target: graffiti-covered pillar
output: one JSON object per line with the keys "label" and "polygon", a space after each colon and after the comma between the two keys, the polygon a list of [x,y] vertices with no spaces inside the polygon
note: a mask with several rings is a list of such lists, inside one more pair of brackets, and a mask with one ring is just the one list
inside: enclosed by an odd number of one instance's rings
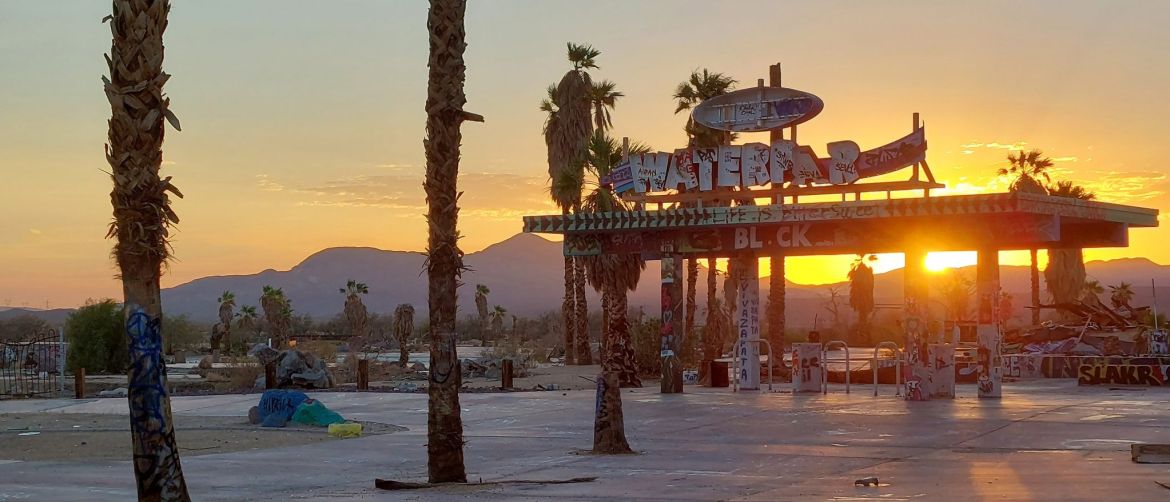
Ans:
{"label": "graffiti-covered pillar", "polygon": [[926,253],[918,248],[905,251],[904,284],[904,308],[903,327],[906,334],[905,350],[907,362],[905,400],[929,400],[931,396],[934,370],[927,351],[926,319],[928,310],[928,280],[925,268]]}
{"label": "graffiti-covered pillar", "polygon": [[736,355],[738,359],[740,388],[751,390],[760,388],[760,349],[758,341],[760,337],[759,294],[759,268],[758,259],[755,255],[742,258],[736,258],[738,274],[736,280],[737,297],[735,322],[738,345]]}
{"label": "graffiti-covered pillar", "polygon": [[670,253],[662,255],[661,262],[661,360],[662,364],[661,393],[683,393],[682,363],[680,358],[682,339],[684,335],[684,302],[682,266],[683,259],[677,254]]}
{"label": "graffiti-covered pillar", "polygon": [[978,374],[977,385],[979,398],[1001,398],[1002,375],[1001,340],[998,306],[998,299],[1000,291],[998,249],[983,249],[978,251],[977,262],[976,283],[978,316],[977,321],[977,358]]}

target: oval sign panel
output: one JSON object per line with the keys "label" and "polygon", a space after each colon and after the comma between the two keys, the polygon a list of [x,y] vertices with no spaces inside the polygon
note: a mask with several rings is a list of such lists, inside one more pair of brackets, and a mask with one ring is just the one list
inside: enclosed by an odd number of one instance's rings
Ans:
{"label": "oval sign panel", "polygon": [[694,108],[691,115],[698,124],[714,129],[735,132],[759,132],[788,127],[810,120],[822,111],[824,104],[820,98],[812,94],[793,89],[778,87],[757,87],[730,92],[704,101]]}

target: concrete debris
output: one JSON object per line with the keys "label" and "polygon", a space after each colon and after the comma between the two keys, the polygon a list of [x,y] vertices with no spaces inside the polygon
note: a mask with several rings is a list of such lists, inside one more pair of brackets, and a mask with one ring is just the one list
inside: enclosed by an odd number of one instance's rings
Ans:
{"label": "concrete debris", "polygon": [[104,398],[115,397],[127,397],[128,393],[128,389],[124,387],[119,387],[117,388],[108,390],[100,391],[97,396]]}
{"label": "concrete debris", "polygon": [[[467,378],[480,377],[492,379],[499,379],[501,375],[501,368],[504,358],[492,357],[482,357],[474,359],[463,359],[461,362],[463,369],[463,378]],[[513,358],[513,377],[518,378],[527,376],[527,369],[530,364],[530,358],[526,355],[519,358]]]}
{"label": "concrete debris", "polygon": [[863,478],[855,480],[854,486],[878,486],[878,477],[868,477],[867,478]]}

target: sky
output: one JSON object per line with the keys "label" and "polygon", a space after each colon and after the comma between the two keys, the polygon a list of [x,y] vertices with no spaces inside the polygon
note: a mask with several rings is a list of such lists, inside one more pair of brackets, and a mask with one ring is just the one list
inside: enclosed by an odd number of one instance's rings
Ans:
{"label": "sky", "polygon": [[[1164,51],[1170,44],[1170,3],[1150,1],[918,2],[740,2],[724,4],[681,0],[596,2],[484,0],[468,2],[466,110],[485,116],[485,123],[464,123],[460,175],[462,248],[473,252],[521,231],[521,215],[557,213],[550,201],[539,101],[567,69],[565,42],[589,43],[603,51],[592,77],[614,80],[625,95],[614,110],[614,132],[665,151],[684,146],[683,115],[674,115],[673,88],[698,67],[724,73],[751,87],[776,62],[783,63],[784,85],[816,94],[826,102],[821,115],[800,127],[799,140],[824,156],[826,142],[849,139],[868,149],[909,133],[912,112],[920,112],[927,129],[929,163],[950,194],[1004,191],[1007,182],[994,176],[1012,150],[1039,148],[1056,160],[1055,175],[1087,186],[1103,200],[1168,210],[1170,68]],[[175,255],[163,278],[164,288],[206,276],[288,269],[323,247],[353,246],[422,251],[426,236],[422,185],[427,47],[426,1],[174,0],[165,40],[168,94],[183,129],[166,133],[163,170],[187,196],[173,205],[182,220],[172,239]],[[121,296],[105,235],[111,212],[103,147],[110,110],[100,84],[110,40],[107,2],[92,0],[37,2],[0,1],[0,174],[0,305],[72,307],[90,298]],[[1170,229],[1133,230],[1130,249],[1087,250],[1089,260],[1141,256],[1170,264]],[[790,259],[787,278],[803,284],[843,280],[850,256]],[[932,256],[934,267],[971,262],[971,255]],[[902,265],[900,254],[881,257],[879,271]],[[1004,252],[1003,263],[1023,263],[1027,256]]]}

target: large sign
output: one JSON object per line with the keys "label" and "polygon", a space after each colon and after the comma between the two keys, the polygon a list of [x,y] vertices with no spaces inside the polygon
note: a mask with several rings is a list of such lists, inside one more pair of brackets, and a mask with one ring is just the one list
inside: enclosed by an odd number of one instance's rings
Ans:
{"label": "large sign", "polygon": [[908,135],[886,145],[863,152],[853,141],[840,141],[827,144],[829,158],[818,158],[812,149],[789,140],[778,140],[769,145],[754,143],[706,148],[681,149],[673,152],[655,152],[631,156],[616,167],[602,182],[613,185],[618,193],[632,191],[639,193],[660,192],[683,189],[705,191],[729,187],[747,188],[768,185],[779,186],[787,182],[797,185],[826,184],[849,184],[863,178],[879,176],[911,166],[925,159],[926,143],[924,129],[920,127]]}
{"label": "large sign", "polygon": [[694,121],[709,128],[734,132],[759,132],[793,126],[811,119],[820,113],[824,106],[823,101],[815,95],[793,89],[777,87],[758,87],[731,92],[705,100],[692,111],[691,116]]}

